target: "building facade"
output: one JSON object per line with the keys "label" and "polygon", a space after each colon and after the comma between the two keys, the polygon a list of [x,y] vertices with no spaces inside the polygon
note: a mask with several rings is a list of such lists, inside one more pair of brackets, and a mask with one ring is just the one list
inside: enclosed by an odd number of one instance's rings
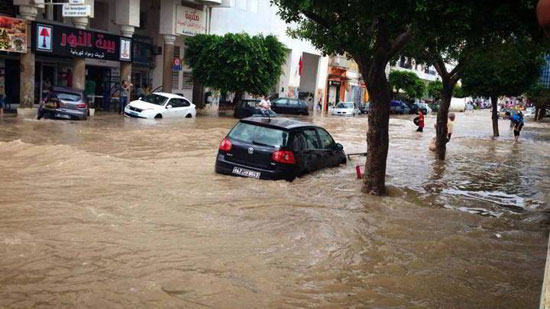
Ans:
{"label": "building facade", "polygon": [[183,63],[185,44],[185,37],[208,32],[210,7],[221,4],[221,0],[182,1],[170,0],[85,0],[85,5],[90,7],[89,16],[68,17],[63,14],[63,1],[25,0],[0,0],[0,44],[3,39],[10,48],[0,48],[0,86],[5,86],[7,102],[20,107],[32,107],[39,103],[49,86],[66,86],[83,90],[92,84],[93,97],[97,99],[96,105],[105,105],[106,98],[115,98],[119,95],[120,84],[124,79],[133,82],[134,86],[179,93],[192,97],[202,93],[200,87],[194,87],[190,80],[190,69],[178,64]]}
{"label": "building facade", "polygon": [[277,89],[273,89],[273,93],[281,97],[288,97],[304,99],[310,103],[310,108],[319,103],[323,104],[325,98],[326,80],[328,72],[328,64],[329,58],[321,55],[323,54],[307,41],[294,39],[287,35],[288,24],[281,20],[277,14],[278,9],[270,4],[269,0],[223,0],[221,5],[211,8],[210,33],[221,35],[228,33],[238,33],[243,32],[253,35],[259,34],[276,36],[287,48],[287,57],[283,69],[283,73],[280,77]]}

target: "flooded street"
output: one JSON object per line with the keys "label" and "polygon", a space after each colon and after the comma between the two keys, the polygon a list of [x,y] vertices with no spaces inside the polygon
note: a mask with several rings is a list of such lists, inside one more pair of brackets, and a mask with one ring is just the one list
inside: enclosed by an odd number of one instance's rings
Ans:
{"label": "flooded street", "polygon": [[[434,134],[435,115],[429,116],[424,134],[416,133],[411,115],[392,118],[387,180],[391,196],[382,198],[360,194],[361,182],[355,179],[355,163],[364,164],[364,158],[355,158],[345,166],[321,171],[293,181],[262,181],[217,175],[213,171],[218,144],[237,120],[210,116],[174,121],[141,121],[103,113],[85,122],[21,120],[7,115],[0,122],[0,307],[19,308],[73,307],[86,308],[287,308],[291,307],[432,308],[534,308],[538,306],[546,256],[550,193],[550,124],[528,122],[517,145],[506,121],[500,121],[501,138],[493,140],[489,111],[458,113],[447,162],[437,162],[427,147]],[[302,119],[324,126],[348,152],[364,152],[367,117],[342,118],[316,116]]]}

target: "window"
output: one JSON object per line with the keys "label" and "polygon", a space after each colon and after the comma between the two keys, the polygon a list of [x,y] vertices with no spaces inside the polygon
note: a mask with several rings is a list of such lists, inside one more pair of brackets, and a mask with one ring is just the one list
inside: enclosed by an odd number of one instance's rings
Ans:
{"label": "window", "polygon": [[333,139],[330,135],[329,133],[322,129],[318,129],[317,131],[319,135],[321,142],[322,148],[325,149],[333,149],[335,143]]}
{"label": "window", "polygon": [[230,138],[257,145],[264,146],[274,147],[274,148],[287,146],[288,138],[288,132],[282,130],[260,126],[241,122],[240,121],[233,129],[228,136]]}
{"label": "window", "polygon": [[162,106],[166,102],[167,98],[163,96],[155,94],[151,94],[143,98],[142,101]]}
{"label": "window", "polygon": [[303,131],[304,137],[305,135],[307,149],[311,150],[316,149],[321,149],[316,131],[313,129],[307,129]]}
{"label": "window", "polygon": [[306,142],[305,138],[303,134],[299,133],[300,134],[296,134],[293,143],[293,150],[296,151],[302,151],[306,149]]}
{"label": "window", "polygon": [[288,100],[288,104],[293,107],[297,107],[299,105],[299,101],[297,100]]}
{"label": "window", "polygon": [[169,103],[169,105],[170,105],[174,108],[178,108],[183,107],[185,106],[183,100],[184,99],[171,99]]}
{"label": "window", "polygon": [[290,100],[287,99],[278,99],[273,102],[279,105],[288,105],[288,101]]}

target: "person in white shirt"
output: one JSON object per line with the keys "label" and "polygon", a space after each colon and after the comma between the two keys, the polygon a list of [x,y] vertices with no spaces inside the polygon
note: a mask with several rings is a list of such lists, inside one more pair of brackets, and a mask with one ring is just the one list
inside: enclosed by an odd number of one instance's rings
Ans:
{"label": "person in white shirt", "polygon": [[267,110],[271,110],[271,104],[269,99],[266,95],[265,97],[263,97],[259,105],[262,109]]}
{"label": "person in white shirt", "polygon": [[450,113],[448,116],[447,129],[447,139],[449,142],[453,133],[454,127],[455,115],[454,113]]}

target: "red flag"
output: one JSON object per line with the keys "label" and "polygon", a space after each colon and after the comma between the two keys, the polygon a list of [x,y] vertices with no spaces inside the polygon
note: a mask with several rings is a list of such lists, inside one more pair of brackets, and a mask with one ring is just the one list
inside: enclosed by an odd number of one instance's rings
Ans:
{"label": "red flag", "polygon": [[303,57],[302,55],[299,62],[299,66],[298,71],[300,76],[302,75],[303,69]]}

